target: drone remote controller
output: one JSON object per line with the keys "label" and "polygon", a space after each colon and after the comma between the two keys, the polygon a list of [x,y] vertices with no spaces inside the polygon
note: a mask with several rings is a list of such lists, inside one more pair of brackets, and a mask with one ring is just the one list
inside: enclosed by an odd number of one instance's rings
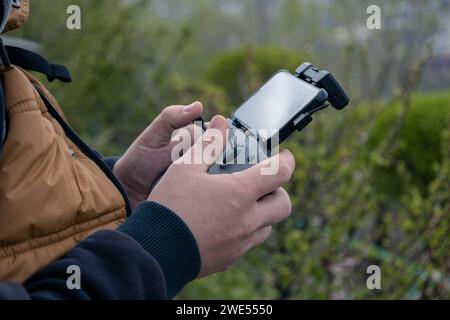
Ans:
{"label": "drone remote controller", "polygon": [[284,141],[295,131],[301,131],[313,121],[313,115],[317,112],[326,108],[330,105],[339,111],[349,105],[349,99],[345,91],[333,75],[327,71],[320,71],[309,63],[304,63],[296,70],[295,75],[285,70],[279,71],[254,94],[237,109],[228,120],[230,130],[226,149],[219,159],[209,170],[209,174],[229,174],[245,170],[275,154],[280,144]]}

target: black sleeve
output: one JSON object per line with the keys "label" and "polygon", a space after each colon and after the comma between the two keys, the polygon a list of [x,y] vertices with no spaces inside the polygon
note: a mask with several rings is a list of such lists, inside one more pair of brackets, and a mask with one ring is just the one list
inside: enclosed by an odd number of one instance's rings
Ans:
{"label": "black sleeve", "polygon": [[[118,299],[162,299],[173,298],[183,286],[196,277],[200,269],[200,255],[195,239],[183,221],[174,213],[165,207],[153,202],[145,202],[136,208],[132,216],[116,231],[101,231],[81,242],[62,259],[53,263],[26,281],[23,285],[0,283],[0,299],[99,299],[103,300]],[[67,273],[69,266],[76,266],[80,269],[81,288],[70,290],[67,285],[67,281],[71,275]]]}
{"label": "black sleeve", "polygon": [[[0,284],[0,299],[75,299],[79,300],[94,299],[108,300],[113,299],[167,299],[164,276],[158,264],[151,255],[144,251],[142,247],[128,236],[122,233],[111,231],[101,231],[83,241],[64,258],[51,264],[46,268],[25,282],[23,286],[18,284]],[[69,290],[67,282],[72,273],[67,273],[68,266],[78,266],[80,271],[80,289]]]}

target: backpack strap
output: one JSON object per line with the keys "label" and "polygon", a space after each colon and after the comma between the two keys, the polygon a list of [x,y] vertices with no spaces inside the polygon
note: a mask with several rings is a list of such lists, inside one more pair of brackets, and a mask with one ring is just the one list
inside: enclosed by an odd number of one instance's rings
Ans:
{"label": "backpack strap", "polygon": [[9,68],[11,65],[10,59],[9,58],[8,53],[5,46],[4,45],[3,40],[0,36],[0,67],[3,68]]}
{"label": "backpack strap", "polygon": [[48,81],[52,82],[56,79],[62,82],[66,83],[73,82],[69,70],[65,66],[58,64],[52,64],[41,56],[31,51],[17,47],[9,46],[5,46],[5,49],[9,57],[10,63],[18,66],[26,70],[38,72],[47,76]]}
{"label": "backpack strap", "polygon": [[[31,51],[17,47],[11,46],[5,46],[1,37],[0,38],[0,69],[9,69],[12,65],[16,65],[28,71],[34,71],[46,75],[48,80],[51,82],[56,79],[62,82],[68,83],[72,81],[72,79],[69,71],[65,66],[57,64],[52,64],[41,56]],[[3,88],[3,80],[0,76],[0,153],[1,153],[8,129],[8,119],[6,115],[6,109]]]}
{"label": "backpack strap", "polygon": [[[3,89],[3,79],[4,78],[0,77],[0,155],[3,149],[3,145],[6,138],[7,129],[7,125],[6,108]],[[5,68],[10,68],[11,64],[7,53],[3,45],[3,41],[0,37],[0,68],[4,69]]]}
{"label": "backpack strap", "polygon": [[3,90],[3,81],[0,77],[0,155],[2,152],[5,139],[6,141],[7,125],[6,109]]}

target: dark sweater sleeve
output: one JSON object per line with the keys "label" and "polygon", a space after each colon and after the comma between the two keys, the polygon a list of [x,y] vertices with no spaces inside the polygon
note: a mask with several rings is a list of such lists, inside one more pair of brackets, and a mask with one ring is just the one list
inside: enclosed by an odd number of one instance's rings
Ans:
{"label": "dark sweater sleeve", "polygon": [[[104,231],[98,232],[83,241],[68,253],[66,257],[51,264],[26,281],[24,285],[0,283],[0,299],[161,299],[172,298],[186,284],[197,276],[200,268],[200,256],[196,242],[190,231],[181,219],[175,213],[157,203],[145,202],[136,209],[131,217],[116,231]],[[69,266],[75,266],[79,267],[81,278],[81,289],[69,290],[66,282],[70,276],[67,272]]]}
{"label": "dark sweater sleeve", "polygon": [[[171,297],[175,296],[184,285],[196,277],[200,269],[200,256],[195,239],[183,221],[174,213],[162,205],[152,202],[144,202],[134,210],[133,215],[129,218],[127,223],[120,227],[119,230],[129,235],[144,247],[159,263],[166,277],[168,296]],[[112,171],[120,157],[103,157],[103,160]]]}
{"label": "dark sweater sleeve", "polygon": [[168,297],[172,298],[189,282],[195,279],[200,271],[201,263],[201,257],[196,240],[190,230],[183,221],[173,212],[167,208],[157,203],[146,201],[139,205],[134,211],[133,215],[117,230],[128,235],[143,247],[148,253],[152,255],[159,264],[165,276]]}

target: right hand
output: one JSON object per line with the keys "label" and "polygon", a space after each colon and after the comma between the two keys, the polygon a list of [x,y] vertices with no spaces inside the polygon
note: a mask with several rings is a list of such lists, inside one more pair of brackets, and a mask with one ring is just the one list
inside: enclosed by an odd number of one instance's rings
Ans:
{"label": "right hand", "polygon": [[[199,247],[202,262],[201,266],[200,277],[225,270],[249,250],[267,240],[272,231],[272,227],[288,218],[292,208],[289,196],[281,186],[290,180],[295,167],[295,160],[290,152],[284,151],[279,154],[279,169],[276,175],[261,175],[261,168],[274,159],[269,159],[245,171],[229,175],[210,175],[207,171],[212,163],[195,164],[186,164],[193,156],[196,151],[203,150],[206,146],[224,149],[226,138],[227,121],[222,117],[216,116],[211,123],[211,127],[193,147],[169,168],[164,176],[149,196],[149,200],[160,203],[178,214],[188,226],[196,239]],[[213,139],[212,129],[219,130],[224,138],[223,141]]]}

